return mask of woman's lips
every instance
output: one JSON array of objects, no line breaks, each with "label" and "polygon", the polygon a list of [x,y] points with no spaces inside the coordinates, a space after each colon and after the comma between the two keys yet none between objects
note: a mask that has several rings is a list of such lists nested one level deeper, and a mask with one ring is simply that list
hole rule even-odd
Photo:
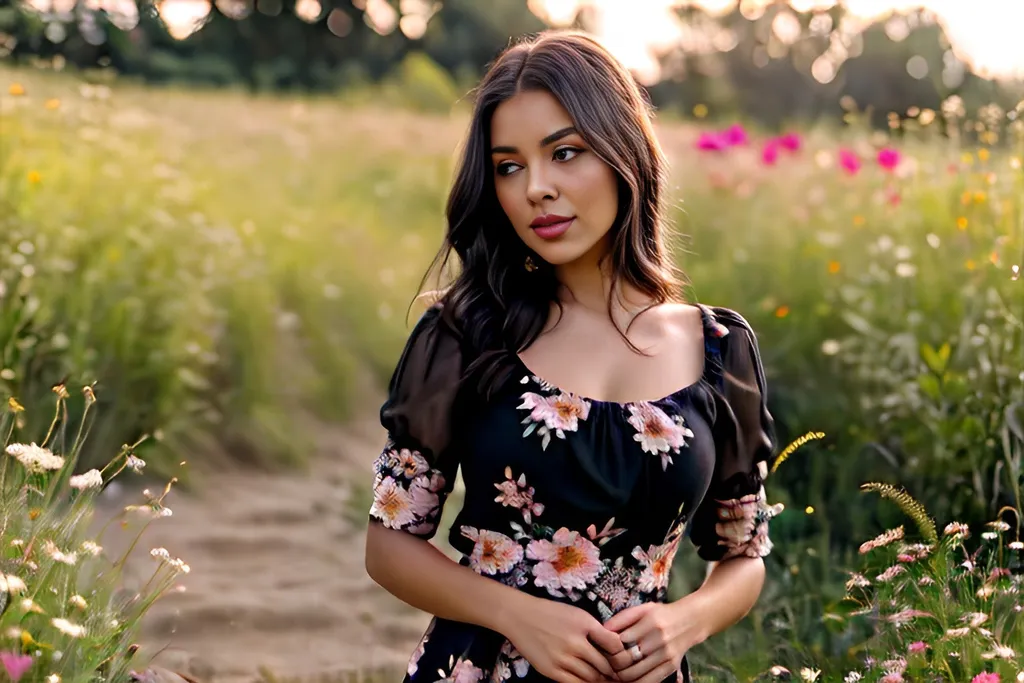
[{"label": "woman's lips", "polygon": [[567,231],[575,219],[571,218],[561,222],[546,225],[538,226],[532,228],[539,237],[549,240],[557,238]]}]

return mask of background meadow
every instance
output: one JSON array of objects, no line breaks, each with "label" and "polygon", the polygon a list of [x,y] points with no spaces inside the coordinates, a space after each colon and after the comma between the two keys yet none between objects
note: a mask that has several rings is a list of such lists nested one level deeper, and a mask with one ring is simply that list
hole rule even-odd
[{"label": "background meadow", "polygon": [[[835,96],[835,115],[768,120],[715,99],[682,97],[659,110],[657,132],[671,160],[677,253],[695,299],[740,310],[758,332],[783,446],[811,433],[771,479],[769,496],[788,508],[774,523],[769,585],[758,607],[744,623],[700,647],[693,661],[715,681],[787,675],[812,680],[904,680],[969,680],[986,670],[1014,681],[1024,656],[1018,587],[1024,400],[1024,90],[1011,84],[999,89],[953,93],[885,115],[848,95]],[[122,445],[150,436],[135,449],[158,479],[177,475],[187,490],[207,465],[288,474],[314,466],[322,432],[373,413],[418,308],[408,309],[443,234],[443,206],[456,152],[468,117],[462,75],[413,50],[375,82],[357,80],[329,91],[252,87],[244,82],[152,85],[108,67],[82,69],[47,54],[0,67],[0,396],[26,408],[10,415],[13,437],[44,433],[52,418],[53,385],[93,385],[97,405],[77,469],[101,468]],[[370,478],[352,474],[336,482],[354,519],[365,515]],[[680,557],[673,591],[695,588],[703,570],[693,557]],[[851,573],[871,578],[875,598],[842,599],[864,588]],[[867,481],[895,486],[877,496],[859,489]],[[862,543],[902,524],[901,531],[866,549]],[[69,421],[80,417],[82,402],[68,401]],[[349,552],[361,551],[359,535],[347,540]]]}]

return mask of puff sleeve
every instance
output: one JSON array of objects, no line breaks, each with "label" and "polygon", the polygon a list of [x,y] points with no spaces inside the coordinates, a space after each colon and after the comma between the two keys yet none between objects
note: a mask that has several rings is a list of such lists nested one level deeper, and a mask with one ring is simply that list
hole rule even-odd
[{"label": "puff sleeve", "polygon": [[373,501],[369,513],[370,518],[389,528],[402,530],[425,539],[434,537],[445,500],[454,485],[459,463],[458,449],[452,437],[457,412],[459,388],[463,368],[459,340],[442,320],[441,307],[436,305],[423,314],[410,335],[389,383],[387,397],[380,410],[380,421],[387,433],[385,445],[374,463]]},{"label": "puff sleeve", "polygon": [[723,308],[713,308],[715,339],[707,341],[719,351],[708,356],[712,362],[714,409],[713,432],[716,450],[716,461],[710,486],[690,522],[690,537],[700,557],[707,561],[719,561],[741,556],[756,558],[767,556],[773,548],[769,535],[769,521],[783,510],[782,504],[771,506],[767,504],[763,484],[774,458],[776,445],[773,419],[768,410],[765,377],[755,333],[745,319],[736,312]]}]

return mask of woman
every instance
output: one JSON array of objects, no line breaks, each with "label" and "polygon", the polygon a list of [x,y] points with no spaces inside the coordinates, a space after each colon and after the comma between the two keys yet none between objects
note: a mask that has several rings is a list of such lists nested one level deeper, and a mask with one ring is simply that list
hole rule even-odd
[{"label": "woman", "polygon": [[[780,509],[765,505],[762,483],[775,448],[757,342],[744,319],[729,310],[682,303],[665,244],[662,208],[666,162],[653,134],[648,105],[628,72],[595,42],[576,32],[549,32],[511,47],[495,61],[478,89],[472,123],[447,208],[449,229],[439,259],[455,251],[461,268],[453,283],[417,322],[395,371],[380,418],[390,437],[378,460],[365,559],[370,576],[399,599],[436,616],[409,663],[407,682],[524,680],[572,682],[689,680],[685,651],[742,618],[757,600],[763,583],[768,521]],[[670,567],[683,536],[713,565],[701,589],[672,603],[665,601]],[[464,557],[455,564],[429,544],[460,467],[466,488],[464,505],[452,528],[449,541]]]}]

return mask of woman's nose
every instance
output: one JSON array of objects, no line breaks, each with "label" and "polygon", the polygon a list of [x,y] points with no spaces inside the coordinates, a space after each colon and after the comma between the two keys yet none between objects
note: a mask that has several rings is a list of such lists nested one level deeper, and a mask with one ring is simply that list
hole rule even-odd
[{"label": "woman's nose", "polygon": [[530,202],[535,204],[539,204],[545,201],[557,198],[558,194],[556,187],[549,174],[541,170],[532,167],[528,172],[528,181],[527,196]]}]

